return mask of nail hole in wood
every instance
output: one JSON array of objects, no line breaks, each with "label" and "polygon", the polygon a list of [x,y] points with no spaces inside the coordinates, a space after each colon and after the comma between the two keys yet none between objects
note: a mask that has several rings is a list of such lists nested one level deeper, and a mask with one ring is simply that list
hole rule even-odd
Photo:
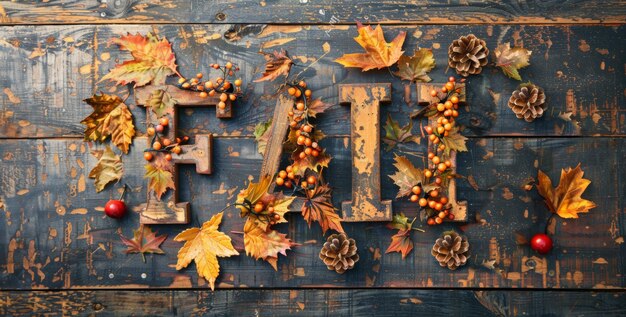
[{"label": "nail hole in wood", "polygon": [[215,19],[219,21],[224,21],[226,17],[226,15],[224,13],[220,12],[215,15]]}]

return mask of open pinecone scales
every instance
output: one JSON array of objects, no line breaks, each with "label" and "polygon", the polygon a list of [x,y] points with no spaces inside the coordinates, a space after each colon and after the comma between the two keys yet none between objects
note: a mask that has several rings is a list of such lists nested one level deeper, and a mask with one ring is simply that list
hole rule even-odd
[{"label": "open pinecone scales", "polygon": [[319,256],[329,270],[333,270],[340,274],[354,267],[355,263],[359,261],[359,256],[357,252],[357,247],[354,239],[348,238],[346,234],[341,233],[339,234],[334,234],[328,237],[321,250]]},{"label": "open pinecone scales", "polygon": [[442,267],[446,267],[451,270],[454,270],[461,266],[465,265],[468,259],[469,253],[469,244],[466,238],[453,231],[444,233],[443,236],[437,239],[432,249],[431,253],[436,259]]},{"label": "open pinecone scales", "polygon": [[523,119],[528,122],[532,122],[533,120],[542,116],[546,107],[545,100],[545,95],[543,89],[533,84],[525,84],[519,89],[514,91],[508,102],[508,105],[513,111],[518,119]]},{"label": "open pinecone scales", "polygon": [[477,74],[481,73],[482,69],[488,62],[489,51],[484,40],[477,38],[475,35],[471,34],[466,36],[462,36],[458,39],[453,41],[449,48],[449,67],[456,70],[456,72],[462,76],[466,77],[473,74]]}]

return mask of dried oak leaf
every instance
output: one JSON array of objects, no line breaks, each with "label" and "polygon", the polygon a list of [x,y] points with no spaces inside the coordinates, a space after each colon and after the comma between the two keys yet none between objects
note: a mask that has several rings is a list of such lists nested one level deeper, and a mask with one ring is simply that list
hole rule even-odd
[{"label": "dried oak leaf", "polygon": [[219,226],[222,220],[223,212],[216,214],[210,220],[204,223],[201,228],[191,228],[184,231],[177,235],[174,239],[176,241],[185,242],[179,251],[177,256],[178,260],[176,266],[177,270],[187,267],[193,260],[196,264],[198,275],[206,279],[209,283],[212,290],[214,290],[215,281],[219,274],[220,268],[217,257],[228,257],[239,254],[232,245],[231,238],[222,232],[218,231]]},{"label": "dried oak leaf", "polygon": [[167,115],[174,116],[174,108],[177,101],[166,91],[162,89],[158,89],[153,91],[145,102],[145,106],[150,108],[155,113],[157,117],[162,117]]},{"label": "dried oak leaf", "polygon": [[394,158],[395,162],[394,165],[397,170],[395,174],[389,176],[399,188],[396,198],[407,196],[411,194],[412,187],[424,183],[423,172],[419,169],[415,168],[411,162],[407,158],[396,154]]},{"label": "dried oak leaf", "polygon": [[505,75],[511,78],[518,80],[522,80],[519,74],[518,70],[525,67],[529,65],[529,59],[532,52],[524,48],[520,47],[515,47],[511,48],[509,43],[504,43],[506,44],[501,44],[496,48],[494,52],[496,59],[496,66],[501,68]]},{"label": "dried oak leaf", "polygon": [[537,189],[540,195],[544,198],[547,205],[551,212],[555,213],[563,218],[578,218],[579,213],[587,212],[591,209],[597,207],[594,202],[584,199],[581,196],[591,181],[583,178],[584,173],[579,164],[574,168],[562,169],[559,184],[556,188],[552,188],[552,183],[549,177],[539,169]]},{"label": "dried oak leaf", "polygon": [[335,211],[336,210],[331,201],[331,188],[327,185],[320,185],[312,189],[305,191],[306,195],[306,199],[302,206],[302,217],[306,220],[310,227],[311,222],[315,221],[319,222],[324,234],[330,229],[343,233],[344,231],[341,224],[341,219]]},{"label": "dried oak leaf", "polygon": [[463,152],[467,151],[466,142],[467,138],[460,134],[458,130],[458,127],[454,127],[451,131],[450,129],[448,136],[442,137],[442,142],[445,146],[444,152],[446,156],[450,156],[450,151]]},{"label": "dried oak leaf", "polygon": [[128,60],[118,65],[100,80],[102,81],[107,80],[115,81],[117,85],[124,85],[134,82],[136,88],[151,83],[157,85],[164,84],[167,76],[175,74],[182,77],[177,70],[176,59],[171,46],[167,39],[160,39],[155,35],[149,32],[145,37],[138,33],[134,35],[129,34],[113,39],[112,43],[117,44],[121,50],[125,50],[131,53],[133,60]]},{"label": "dried oak leaf", "polygon": [[255,126],[253,134],[257,143],[257,151],[262,155],[264,155],[267,144],[270,138],[272,121],[271,118],[269,121],[260,123]]},{"label": "dried oak leaf", "polygon": [[367,71],[373,69],[380,69],[391,66],[398,61],[404,52],[402,48],[406,35],[404,31],[400,32],[392,42],[386,43],[381,26],[379,25],[374,29],[370,26],[364,26],[357,22],[359,36],[354,38],[357,43],[365,49],[366,53],[359,53],[345,54],[341,57],[335,60],[337,62],[341,64],[345,67],[357,67],[362,69],[362,71]]},{"label": "dried oak leaf", "polygon": [[413,223],[409,221],[407,217],[402,213],[393,215],[393,221],[387,225],[391,229],[398,229],[398,232],[392,236],[390,244],[385,253],[397,252],[401,253],[403,259],[410,253],[413,248],[413,242],[410,235],[411,233]]},{"label": "dried oak leaf", "polygon": [[118,96],[101,93],[100,96],[96,94],[89,98],[83,101],[93,107],[93,112],[87,117],[80,122],[86,126],[84,133],[84,140],[91,141],[103,142],[110,136],[112,141],[123,153],[127,154],[133,138],[135,135],[135,129],[132,121],[133,117],[128,108]]},{"label": "dried oak leaf", "polygon": [[256,82],[268,81],[272,81],[282,75],[288,76],[290,71],[293,64],[293,60],[289,57],[286,51],[282,50],[280,52],[276,51],[272,53],[263,53],[266,60],[265,70],[262,77],[254,81]]},{"label": "dried oak leaf", "polygon": [[129,239],[120,234],[121,241],[128,247],[125,253],[141,253],[145,263],[145,253],[164,254],[165,252],[159,247],[166,239],[168,235],[162,235],[158,236],[148,226],[141,225],[137,230],[134,230],[133,238]]},{"label": "dried oak leaf", "polygon": [[277,264],[278,254],[282,254],[286,256],[286,251],[291,249],[291,246],[297,245],[284,235],[275,230],[265,230],[249,217],[244,226],[244,245],[246,252],[246,254],[256,259],[262,259],[271,264],[276,271],[277,269]]},{"label": "dried oak leaf", "polygon": [[96,192],[102,191],[109,183],[120,180],[124,172],[121,156],[115,154],[111,148],[107,144],[105,150],[98,150],[92,151],[92,154],[98,158],[98,162],[94,168],[90,172],[88,176],[94,180]]},{"label": "dried oak leaf", "polygon": [[165,159],[163,154],[157,154],[152,161],[145,165],[145,169],[146,171],[144,177],[148,179],[148,189],[154,191],[158,199],[169,189],[175,189],[175,183],[173,177],[173,164]]},{"label": "dried oak leaf", "polygon": [[403,55],[398,59],[398,71],[394,73],[403,80],[407,80],[413,82],[430,82],[432,79],[426,74],[429,72],[435,67],[435,60],[433,56],[432,50],[423,48],[414,51],[414,55],[410,57]]},{"label": "dried oak leaf", "polygon": [[400,127],[398,122],[392,119],[391,115],[388,115],[384,128],[385,132],[385,135],[382,141],[387,144],[386,150],[389,151],[394,148],[397,144],[401,143],[414,142],[418,144],[420,143],[420,138],[412,134],[413,122],[409,120],[409,123],[403,127]]}]

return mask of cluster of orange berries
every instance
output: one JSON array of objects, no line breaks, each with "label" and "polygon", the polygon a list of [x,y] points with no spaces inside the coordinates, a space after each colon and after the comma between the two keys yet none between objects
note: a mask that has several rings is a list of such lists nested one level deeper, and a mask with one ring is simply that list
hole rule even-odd
[{"label": "cluster of orange berries", "polygon": [[[437,98],[437,102],[433,104],[436,107],[438,116],[435,127],[427,126],[423,128],[430,140],[434,145],[434,149],[428,153],[429,166],[432,167],[424,170],[424,177],[429,182],[432,177],[434,184],[441,186],[443,182],[444,174],[452,167],[452,163],[449,159],[445,159],[443,152],[447,147],[442,143],[442,139],[448,136],[454,127],[455,123],[455,119],[459,114],[458,110],[459,98],[457,90],[455,88],[455,77],[450,77],[447,83],[438,90],[432,90],[430,93],[433,98]],[[409,200],[417,203],[422,207],[426,209],[427,217],[427,224],[432,225],[441,224],[446,219],[454,220],[454,215],[450,213],[450,208],[447,197],[437,189],[424,193],[424,197],[420,198],[419,196],[423,191],[421,186],[417,185],[412,188],[412,195]]]},{"label": "cluster of orange berries", "polygon": [[169,125],[169,119],[165,117],[159,119],[159,124],[154,127],[149,127],[147,130],[147,134],[153,137],[152,141],[153,141],[151,148],[144,151],[144,159],[151,162],[154,157],[154,152],[165,152],[164,158],[168,161],[172,161],[172,153],[176,154],[180,154],[182,152],[182,148],[180,146],[189,140],[189,136],[185,136],[181,138],[178,137],[173,141],[166,137],[159,136],[159,134],[162,134]]},{"label": "cluster of orange berries", "polygon": [[213,97],[219,94],[219,99],[218,108],[224,110],[228,100],[235,101],[237,97],[241,94],[242,79],[238,79],[232,80],[239,69],[239,67],[234,66],[231,62],[227,62],[225,65],[213,64],[210,65],[211,68],[222,71],[222,76],[211,80],[201,81],[204,76],[202,73],[197,73],[195,77],[188,80],[185,78],[180,78],[178,82],[181,88],[199,92],[199,96],[202,98]]},{"label": "cluster of orange berries", "polygon": [[265,204],[261,202],[257,202],[252,208],[253,208],[253,213],[258,216],[265,216],[268,220],[270,225],[273,225],[277,223],[281,218],[281,216],[277,213],[275,213],[275,210],[273,206],[269,205],[266,206]]},{"label": "cluster of orange berries", "polygon": [[[297,157],[301,160],[318,157],[323,151],[315,139],[313,133],[314,127],[308,122],[307,103],[311,102],[312,94],[311,90],[307,89],[307,85],[305,81],[291,84],[287,91],[289,95],[294,96],[294,108],[288,114],[290,121],[290,127],[295,135],[297,147],[295,151]],[[317,177],[313,175],[306,177],[300,177],[295,174],[293,170],[293,165],[288,165],[285,170],[279,171],[275,181],[278,186],[284,186],[288,188],[292,188],[294,184],[298,184],[301,188],[306,189],[311,186],[315,186],[317,182]]]}]

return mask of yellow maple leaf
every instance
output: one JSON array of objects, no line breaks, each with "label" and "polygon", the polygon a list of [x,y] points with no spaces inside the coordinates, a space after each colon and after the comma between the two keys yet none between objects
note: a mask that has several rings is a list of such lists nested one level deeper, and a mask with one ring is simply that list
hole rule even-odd
[{"label": "yellow maple leaf", "polygon": [[358,23],[358,28],[359,36],[355,37],[355,41],[365,49],[366,53],[359,53],[345,54],[341,57],[335,60],[337,62],[341,64],[345,67],[357,67],[362,69],[362,71],[367,71],[373,69],[381,69],[392,65],[397,62],[404,52],[402,46],[406,36],[406,32],[401,31],[391,43],[386,43],[381,26],[379,25],[374,29],[370,26],[364,26]]},{"label": "yellow maple leaf", "polygon": [[103,142],[110,136],[112,141],[123,153],[128,153],[130,145],[135,134],[135,130],[132,120],[132,114],[128,108],[118,96],[101,93],[100,96],[96,94],[89,98],[83,101],[93,107],[93,112],[87,117],[80,122],[86,126],[84,137],[86,141],[91,141]]},{"label": "yellow maple leaf", "polygon": [[219,226],[222,220],[223,212],[220,212],[203,224],[201,228],[191,228],[184,231],[177,235],[173,240],[185,243],[179,251],[177,256],[178,260],[176,266],[177,270],[187,267],[193,260],[196,264],[199,277],[205,278],[209,283],[212,290],[214,290],[214,285],[219,273],[220,267],[217,257],[228,257],[239,254],[232,245],[231,238],[222,232],[218,231]]},{"label": "yellow maple leaf", "polygon": [[107,144],[105,150],[100,150],[92,151],[92,154],[98,158],[98,163],[89,173],[88,177],[94,179],[94,181],[96,192],[102,191],[109,183],[120,180],[123,175],[124,171],[123,165],[120,156],[115,154],[111,148]]},{"label": "yellow maple leaf", "polygon": [[552,183],[549,177],[540,170],[538,174],[538,183],[537,188],[540,195],[544,197],[551,212],[558,214],[561,218],[578,218],[578,213],[582,213],[587,212],[591,209],[596,207],[596,203],[582,198],[582,194],[592,181],[583,178],[584,173],[579,164],[574,168],[562,169],[559,184],[556,188],[552,188]]}]

